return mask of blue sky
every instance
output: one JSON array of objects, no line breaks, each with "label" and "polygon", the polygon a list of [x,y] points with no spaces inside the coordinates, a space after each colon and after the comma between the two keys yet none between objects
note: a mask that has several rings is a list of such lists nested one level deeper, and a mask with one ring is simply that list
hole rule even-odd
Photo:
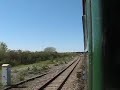
[{"label": "blue sky", "polygon": [[82,20],[82,0],[0,0],[0,41],[5,42],[7,45],[9,49],[20,49],[25,50],[40,51],[47,47],[51,46],[56,48],[58,52],[71,51],[83,51],[83,39]]}]

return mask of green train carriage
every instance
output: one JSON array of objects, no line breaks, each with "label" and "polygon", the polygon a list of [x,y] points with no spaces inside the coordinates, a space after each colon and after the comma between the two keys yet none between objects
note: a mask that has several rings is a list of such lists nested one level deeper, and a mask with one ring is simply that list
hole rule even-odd
[{"label": "green train carriage", "polygon": [[119,43],[120,39],[119,40],[120,33],[120,15],[119,13],[120,5],[118,1],[119,0],[83,0],[83,17],[82,15],[83,22],[84,40],[84,51],[87,52],[88,50],[88,64],[86,61],[87,67],[86,66],[87,73],[88,82],[87,80],[88,90],[120,90],[120,49],[120,45]]}]

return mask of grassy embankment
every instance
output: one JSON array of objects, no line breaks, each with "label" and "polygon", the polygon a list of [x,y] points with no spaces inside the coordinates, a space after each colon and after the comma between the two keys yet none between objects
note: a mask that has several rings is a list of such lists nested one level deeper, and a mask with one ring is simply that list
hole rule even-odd
[{"label": "grassy embankment", "polygon": [[[11,75],[11,76],[12,84],[13,84],[17,82],[19,82],[34,76],[37,75],[38,75],[46,71],[53,66],[54,66],[67,63],[68,62],[74,58],[75,56],[74,57],[70,55],[70,56],[63,57],[61,58],[57,58],[53,60],[50,60],[40,61],[36,63],[27,65],[20,65],[13,67],[12,66],[11,72],[12,70]],[[2,90],[2,85],[0,81],[0,87]],[[1,76],[1,69],[0,71],[0,78]],[[1,77],[0,80],[1,82]]]}]

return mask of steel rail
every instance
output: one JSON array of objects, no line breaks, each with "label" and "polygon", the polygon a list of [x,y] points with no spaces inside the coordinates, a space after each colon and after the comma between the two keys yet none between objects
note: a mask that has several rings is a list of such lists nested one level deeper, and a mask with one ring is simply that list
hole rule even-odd
[{"label": "steel rail", "polygon": [[[76,67],[80,60],[79,60],[79,57],[77,58],[78,59],[71,63],[68,67],[65,68],[65,69],[58,73],[56,76],[53,77],[52,79],[49,80],[48,82],[45,83],[45,84],[40,87],[38,90],[44,90],[44,88],[46,88],[50,83],[53,82],[55,79],[57,79],[58,76],[60,76],[62,73],[64,73],[69,67],[72,66],[75,62],[77,62],[77,64],[75,64],[74,68],[71,71],[67,76],[65,79],[60,85],[57,90],[60,90],[70,75],[73,71],[75,68]],[[78,61],[78,62],[77,61]]]}]

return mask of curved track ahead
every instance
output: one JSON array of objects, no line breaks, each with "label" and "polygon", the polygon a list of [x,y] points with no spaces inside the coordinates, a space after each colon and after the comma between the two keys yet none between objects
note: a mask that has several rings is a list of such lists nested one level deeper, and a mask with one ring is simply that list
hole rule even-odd
[{"label": "curved track ahead", "polygon": [[[60,90],[65,83],[69,77],[70,75],[73,71],[79,62],[80,61],[80,57],[79,57],[75,60],[69,65],[64,69],[61,71],[56,75],[48,81],[46,82],[41,86],[40,87],[38,86],[35,87],[34,90]],[[36,79],[34,78],[39,78],[48,74],[43,74],[43,75],[33,78],[30,79],[19,83],[13,86],[11,86],[3,90],[18,90],[18,89],[15,89],[16,86],[17,88],[17,86],[30,81]],[[25,90],[23,88],[22,90]],[[20,88],[19,90],[20,90],[21,90]]]},{"label": "curved track ahead", "polygon": [[57,74],[59,75],[57,75],[53,78],[44,84],[43,86],[38,89],[39,90],[60,90],[65,83],[69,77],[70,75],[73,71],[79,62],[80,61],[80,57],[78,60],[74,62],[69,66],[65,69],[59,73]]}]

